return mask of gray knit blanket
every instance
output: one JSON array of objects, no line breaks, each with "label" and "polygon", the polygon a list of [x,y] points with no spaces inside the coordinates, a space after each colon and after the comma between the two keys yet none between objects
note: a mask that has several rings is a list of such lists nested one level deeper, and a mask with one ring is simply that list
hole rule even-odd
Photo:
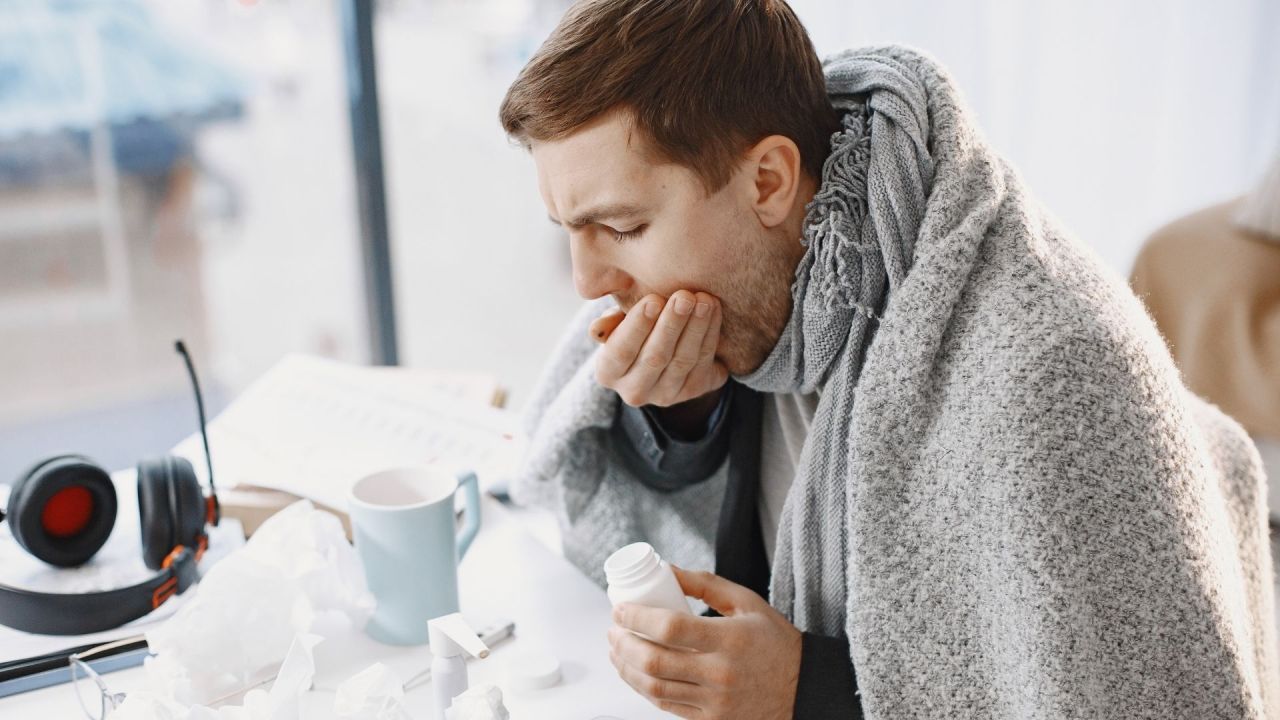
[{"label": "gray knit blanket", "polygon": [[[823,390],[780,521],[769,601],[803,631],[847,635],[866,718],[1280,718],[1280,676],[1263,474],[1257,452],[1237,423],[1186,391],[1155,327],[1126,285],[1057,224],[981,137],[945,70],[919,52],[891,47],[848,51],[825,62],[829,95],[845,116],[805,222],[806,254],[796,273],[791,318],[770,358],[740,382],[769,393]],[[560,518],[566,556],[601,584],[603,559],[620,545],[643,538],[676,564],[710,570],[726,468],[699,484],[668,495],[647,489],[615,461],[608,432],[620,399],[594,381],[595,346],[584,330],[607,301],[588,304],[569,327],[528,406],[529,456],[511,490],[518,501],[550,505]]]}]

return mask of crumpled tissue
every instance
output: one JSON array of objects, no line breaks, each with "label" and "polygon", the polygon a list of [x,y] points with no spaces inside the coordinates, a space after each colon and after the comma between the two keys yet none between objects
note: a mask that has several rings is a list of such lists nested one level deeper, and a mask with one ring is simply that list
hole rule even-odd
[{"label": "crumpled tissue", "polygon": [[315,672],[314,647],[324,639],[319,636],[310,634],[299,634],[293,641],[270,691],[255,688],[245,694],[242,705],[221,707],[216,710],[203,705],[189,707],[159,693],[148,691],[127,693],[125,700],[111,716],[111,720],[297,720],[301,718],[301,697],[311,687]]},{"label": "crumpled tissue", "polygon": [[481,684],[473,687],[455,697],[451,706],[445,711],[445,720],[509,720],[510,716],[504,704],[501,690],[497,686]]},{"label": "crumpled tissue", "polygon": [[271,516],[253,535],[247,543],[210,568],[193,591],[197,594],[166,622],[145,634],[153,654],[145,663],[151,689],[183,706],[208,703],[241,689],[281,663],[297,634],[316,633],[322,636],[344,629],[364,628],[376,604],[368,590],[360,561],[335,515],[316,509],[309,500],[300,500]]},{"label": "crumpled tissue", "polygon": [[402,705],[404,693],[402,682],[395,672],[383,663],[376,663],[348,679],[338,686],[334,703],[334,712],[337,717],[346,720],[403,720],[410,717]]}]

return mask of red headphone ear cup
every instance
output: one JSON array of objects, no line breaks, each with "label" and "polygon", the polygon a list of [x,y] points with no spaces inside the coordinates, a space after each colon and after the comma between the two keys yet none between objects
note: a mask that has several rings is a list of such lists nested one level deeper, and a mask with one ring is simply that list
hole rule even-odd
[{"label": "red headphone ear cup", "polygon": [[194,470],[189,461],[172,456],[143,460],[138,467],[138,500],[144,563],[153,570],[160,569],[166,556],[178,545],[184,545],[194,551],[197,538],[203,531],[204,502]]},{"label": "red headphone ear cup", "polygon": [[7,521],[14,539],[31,554],[49,564],[61,567],[74,567],[85,563],[104,545],[114,527],[117,510],[117,500],[114,485],[106,472],[83,456],[65,455],[51,458],[36,465],[14,483],[9,500]]}]

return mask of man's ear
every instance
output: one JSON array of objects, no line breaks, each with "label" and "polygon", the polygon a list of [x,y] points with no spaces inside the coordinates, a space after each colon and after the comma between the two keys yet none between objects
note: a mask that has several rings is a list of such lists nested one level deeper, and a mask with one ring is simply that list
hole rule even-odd
[{"label": "man's ear", "polygon": [[769,228],[779,225],[791,215],[801,184],[803,169],[798,146],[790,138],[780,135],[772,135],[763,139],[746,152],[746,167],[752,183],[752,200],[754,209],[762,225]]}]

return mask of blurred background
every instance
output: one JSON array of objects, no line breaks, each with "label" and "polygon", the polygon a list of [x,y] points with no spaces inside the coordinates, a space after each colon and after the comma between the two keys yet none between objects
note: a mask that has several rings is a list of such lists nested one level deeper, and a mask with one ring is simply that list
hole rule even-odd
[{"label": "blurred background", "polygon": [[[384,0],[372,4],[373,55],[363,56],[352,43],[358,0],[0,0],[0,472],[10,479],[39,457],[70,450],[85,452],[112,469],[164,450],[195,429],[185,376],[170,342],[183,336],[196,354],[212,414],[286,353],[300,351],[356,363],[396,360],[406,366],[491,373],[510,389],[509,407],[520,409],[548,352],[575,306],[565,237],[546,220],[528,154],[510,144],[497,123],[497,106],[508,85],[569,4],[563,0]],[[1178,218],[1254,191],[1280,148],[1280,4],[1273,0],[951,1],[793,0],[821,55],[864,44],[906,43],[929,51],[951,69],[991,142],[1016,165],[1039,198],[1116,272],[1128,277],[1149,237]],[[367,168],[381,164],[390,258],[386,278],[364,272],[370,239],[360,215]],[[353,121],[353,80],[376,74],[381,149]],[[1257,395],[1280,413],[1280,367],[1265,368]],[[376,310],[394,304],[395,321],[384,327]],[[1280,289],[1270,285],[1270,303],[1280,308]],[[1179,284],[1195,290],[1196,272]]]}]

